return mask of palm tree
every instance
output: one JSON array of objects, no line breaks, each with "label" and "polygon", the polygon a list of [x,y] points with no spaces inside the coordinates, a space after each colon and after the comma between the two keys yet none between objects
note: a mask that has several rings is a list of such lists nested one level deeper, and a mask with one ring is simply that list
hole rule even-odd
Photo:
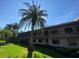
[{"label": "palm tree", "polygon": [[3,29],[2,31],[4,38],[4,39],[8,39],[14,34],[10,31],[12,30],[7,29]]},{"label": "palm tree", "polygon": [[19,25],[20,24],[14,23],[12,26],[13,30],[12,30],[15,36],[17,36],[19,28],[20,28]]},{"label": "palm tree", "polygon": [[7,29],[12,30],[12,24],[7,24],[4,29]]},{"label": "palm tree", "polygon": [[12,26],[14,31],[17,32],[18,32],[19,28],[19,24],[15,23],[14,22],[13,26]]},{"label": "palm tree", "polygon": [[21,18],[22,17],[19,24],[22,28],[25,24],[25,27],[29,26],[27,27],[31,26],[31,38],[29,43],[29,47],[31,47],[27,50],[31,49],[32,50],[28,51],[32,53],[33,49],[33,40],[34,36],[33,33],[34,35],[34,30],[37,28],[43,28],[46,22],[44,17],[47,16],[46,10],[42,10],[40,9],[40,5],[37,5],[37,3],[35,4],[32,0],[32,5],[29,3],[23,3],[29,8],[27,9],[22,9],[18,10],[20,11]]},{"label": "palm tree", "polygon": [[17,33],[19,29],[19,24],[15,23],[11,24],[7,24],[4,29],[8,29],[12,31],[14,35],[17,35]]}]

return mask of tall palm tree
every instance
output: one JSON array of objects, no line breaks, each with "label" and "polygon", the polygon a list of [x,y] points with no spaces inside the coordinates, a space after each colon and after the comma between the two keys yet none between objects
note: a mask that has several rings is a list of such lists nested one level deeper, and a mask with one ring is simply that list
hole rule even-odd
[{"label": "tall palm tree", "polygon": [[[33,33],[34,35],[34,30],[37,28],[43,28],[46,22],[44,17],[47,16],[46,10],[42,10],[40,9],[40,5],[37,5],[37,3],[35,4],[32,0],[32,4],[28,3],[23,3],[29,8],[27,9],[22,9],[18,10],[20,11],[21,18],[22,17],[19,24],[20,24],[20,25],[22,28],[25,24],[25,27],[29,26],[27,27],[31,26],[31,38],[29,43],[30,47],[31,50],[33,47],[33,40],[34,36]],[[31,51],[30,50],[30,52],[31,52]]]}]

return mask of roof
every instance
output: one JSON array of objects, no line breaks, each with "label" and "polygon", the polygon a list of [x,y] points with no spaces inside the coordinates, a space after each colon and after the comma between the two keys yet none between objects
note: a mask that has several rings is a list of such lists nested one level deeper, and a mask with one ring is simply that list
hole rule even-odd
[{"label": "roof", "polygon": [[64,26],[74,24],[75,25],[79,25],[79,21],[70,21],[72,22],[63,23],[51,26],[47,27],[46,28],[46,29],[50,28],[54,27],[52,28],[57,27]]},{"label": "roof", "polygon": [[[74,25],[79,25],[79,18],[78,20],[72,21],[71,22],[63,23],[56,25],[49,26],[44,28],[45,29],[54,28],[67,25],[76,24]],[[32,32],[30,31],[26,31],[28,32],[27,33]],[[22,32],[22,33],[26,33],[26,32]],[[39,29],[38,29],[36,30],[41,30]]]}]

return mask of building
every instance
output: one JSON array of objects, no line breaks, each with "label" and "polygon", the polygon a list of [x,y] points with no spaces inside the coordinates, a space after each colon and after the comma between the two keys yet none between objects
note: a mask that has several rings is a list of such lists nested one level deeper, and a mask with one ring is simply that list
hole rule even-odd
[{"label": "building", "polygon": [[[79,48],[79,20],[74,21],[70,22],[57,25],[44,28],[44,29],[43,33],[40,28],[40,30],[35,30],[34,33],[34,38],[33,43],[36,44],[46,45],[59,47],[72,48]],[[19,36],[28,40],[29,38],[30,40],[31,35],[30,31],[28,32],[20,33]]]}]

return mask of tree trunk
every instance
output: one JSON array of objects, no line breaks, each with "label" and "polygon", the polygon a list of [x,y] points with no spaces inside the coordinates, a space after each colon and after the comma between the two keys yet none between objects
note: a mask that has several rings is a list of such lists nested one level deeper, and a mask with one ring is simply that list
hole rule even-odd
[{"label": "tree trunk", "polygon": [[26,57],[31,58],[32,57],[32,53],[34,50],[33,40],[34,36],[33,37],[34,30],[33,32],[34,28],[32,25],[31,34],[31,38],[29,42],[28,52],[28,56]]}]

